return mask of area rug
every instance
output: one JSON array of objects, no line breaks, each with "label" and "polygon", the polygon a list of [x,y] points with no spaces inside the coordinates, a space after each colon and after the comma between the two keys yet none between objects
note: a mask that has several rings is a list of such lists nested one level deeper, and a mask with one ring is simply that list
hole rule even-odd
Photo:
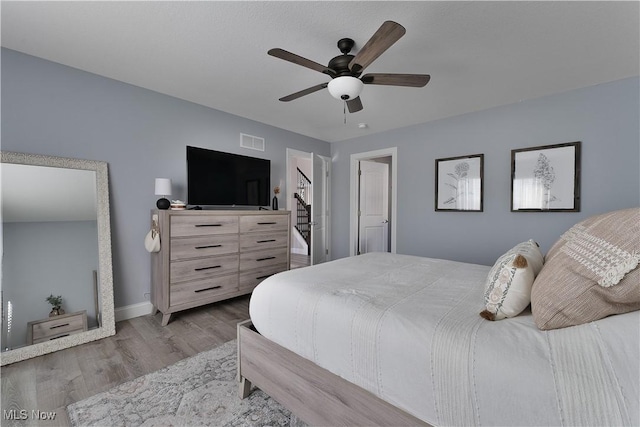
[{"label": "area rug", "polygon": [[72,404],[66,407],[72,426],[286,426],[303,424],[287,410],[260,390],[255,390],[248,398],[241,400],[238,396],[238,384],[236,380],[236,340],[225,343],[221,346],[181,361],[171,366],[120,385],[110,390]]}]

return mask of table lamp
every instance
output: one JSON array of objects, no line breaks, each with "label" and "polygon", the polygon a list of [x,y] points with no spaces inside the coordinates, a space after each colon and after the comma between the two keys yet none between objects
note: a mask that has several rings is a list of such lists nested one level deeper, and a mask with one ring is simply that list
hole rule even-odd
[{"label": "table lamp", "polygon": [[156,205],[158,209],[167,210],[170,206],[170,201],[165,197],[171,195],[171,180],[166,178],[155,178],[155,195],[162,196],[159,200],[158,198]]}]

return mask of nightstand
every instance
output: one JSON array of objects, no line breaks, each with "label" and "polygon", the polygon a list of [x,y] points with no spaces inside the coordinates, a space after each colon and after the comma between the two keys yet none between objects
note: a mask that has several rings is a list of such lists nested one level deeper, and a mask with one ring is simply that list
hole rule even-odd
[{"label": "nightstand", "polygon": [[87,319],[86,310],[78,312],[56,316],[45,319],[29,322],[27,328],[27,344],[35,344],[83,332],[87,330]]}]

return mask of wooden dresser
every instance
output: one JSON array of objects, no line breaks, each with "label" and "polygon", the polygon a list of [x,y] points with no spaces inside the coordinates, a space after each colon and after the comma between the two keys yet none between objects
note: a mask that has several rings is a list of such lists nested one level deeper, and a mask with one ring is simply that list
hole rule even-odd
[{"label": "wooden dresser", "polygon": [[60,338],[86,331],[87,331],[87,319],[86,310],[77,312],[55,316],[40,320],[28,322],[27,327],[27,344],[35,344]]},{"label": "wooden dresser", "polygon": [[155,220],[160,233],[161,250],[151,254],[151,301],[155,309],[163,313],[162,326],[168,325],[172,313],[250,293],[263,279],[290,268],[290,211],[188,210],[153,210],[152,214],[152,227]]}]

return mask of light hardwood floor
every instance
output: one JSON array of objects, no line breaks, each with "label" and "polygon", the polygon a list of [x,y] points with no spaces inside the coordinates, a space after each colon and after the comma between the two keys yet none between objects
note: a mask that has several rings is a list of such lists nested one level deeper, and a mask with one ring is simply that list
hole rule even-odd
[{"label": "light hardwood floor", "polygon": [[[140,317],[116,323],[116,335],[97,341],[2,367],[0,372],[2,401],[0,424],[4,426],[64,426],[69,425],[66,409],[67,405],[107,390],[115,386],[172,364],[178,361],[236,338],[236,324],[249,318],[248,309],[250,295],[176,313],[167,327],[161,327],[161,314]],[[44,412],[54,411],[56,415],[54,421],[38,421],[31,419],[32,410]],[[8,420],[10,410],[27,410],[27,420]]]}]

